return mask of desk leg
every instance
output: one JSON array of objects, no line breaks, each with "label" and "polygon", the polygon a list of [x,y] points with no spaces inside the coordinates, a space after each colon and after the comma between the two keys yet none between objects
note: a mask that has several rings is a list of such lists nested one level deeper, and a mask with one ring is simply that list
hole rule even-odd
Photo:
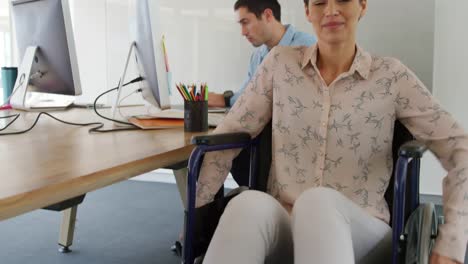
[{"label": "desk leg", "polygon": [[188,172],[188,168],[183,168],[181,169],[173,170],[174,176],[175,176],[176,184],[177,184],[184,209],[186,209],[186,191]]},{"label": "desk leg", "polygon": [[74,232],[77,210],[77,205],[63,211],[62,221],[60,231],[59,239],[58,243],[60,247],[59,250],[62,253],[67,253],[72,251],[68,248],[72,245],[73,241]]}]

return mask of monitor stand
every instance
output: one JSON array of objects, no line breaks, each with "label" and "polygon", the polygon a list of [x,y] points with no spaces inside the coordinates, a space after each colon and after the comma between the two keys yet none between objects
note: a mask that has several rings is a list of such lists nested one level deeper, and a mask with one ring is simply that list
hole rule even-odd
[{"label": "monitor stand", "polygon": [[[134,53],[136,59],[137,55],[135,51],[136,46],[136,42],[132,42],[128,53],[126,61],[124,70],[120,79],[116,98],[112,106],[111,111],[113,120],[118,121],[114,122],[114,126],[127,126],[119,122],[128,122],[127,117],[121,116],[119,111],[121,96],[123,85],[124,85],[129,63],[133,53]],[[161,108],[152,104],[149,111],[147,108],[147,113],[139,116],[139,117],[144,118],[172,118],[183,119],[183,107],[182,110],[174,109],[170,109],[172,108],[162,110]]]},{"label": "monitor stand", "polygon": [[[112,118],[114,120],[123,122],[127,122],[127,120],[124,120],[125,117],[119,115],[119,113],[118,109],[120,106],[120,101],[123,85],[125,83],[125,79],[129,63],[133,52],[136,45],[136,42],[132,42],[130,47],[126,61],[124,70],[120,79],[116,98],[111,108]],[[114,126],[123,126],[121,123],[115,122],[114,121]]]},{"label": "monitor stand", "polygon": [[10,100],[11,107],[15,109],[29,111],[40,111],[63,110],[70,106],[74,101],[74,96],[44,93],[35,92],[35,87],[29,83],[30,81],[41,77],[45,74],[40,71],[32,73],[33,65],[36,61],[45,61],[45,59],[37,46],[27,47],[24,57],[19,68],[18,75]]}]

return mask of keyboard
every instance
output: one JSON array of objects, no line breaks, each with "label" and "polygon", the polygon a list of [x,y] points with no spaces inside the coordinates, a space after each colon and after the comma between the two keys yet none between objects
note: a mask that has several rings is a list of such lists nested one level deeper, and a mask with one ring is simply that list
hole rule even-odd
[{"label": "keyboard", "polygon": [[221,113],[208,113],[208,123],[209,127],[217,127],[223,120],[225,116],[225,114]]},{"label": "keyboard", "polygon": [[208,113],[227,113],[229,109],[230,108],[213,107],[209,107],[208,109]]},{"label": "keyboard", "polygon": [[75,98],[74,96],[70,96],[54,94],[41,93],[33,92],[27,93],[26,104],[30,110],[44,111],[59,110],[63,110],[69,107],[74,102]]}]

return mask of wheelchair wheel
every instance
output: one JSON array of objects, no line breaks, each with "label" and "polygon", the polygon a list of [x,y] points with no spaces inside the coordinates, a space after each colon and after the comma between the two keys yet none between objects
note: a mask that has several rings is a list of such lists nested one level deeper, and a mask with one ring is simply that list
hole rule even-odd
[{"label": "wheelchair wheel", "polygon": [[194,264],[202,264],[204,259],[204,255],[198,257],[194,260]]},{"label": "wheelchair wheel", "polygon": [[434,204],[427,203],[419,206],[410,216],[405,227],[406,247],[405,264],[428,264],[431,252],[434,245],[436,236],[437,236],[438,220],[435,209]]}]

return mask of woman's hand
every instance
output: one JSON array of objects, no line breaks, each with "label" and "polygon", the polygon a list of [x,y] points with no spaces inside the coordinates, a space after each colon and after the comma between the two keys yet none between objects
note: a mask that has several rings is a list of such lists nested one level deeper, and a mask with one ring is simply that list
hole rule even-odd
[{"label": "woman's hand", "polygon": [[434,252],[433,252],[430,259],[430,264],[461,264],[461,263],[448,258],[440,255]]}]

